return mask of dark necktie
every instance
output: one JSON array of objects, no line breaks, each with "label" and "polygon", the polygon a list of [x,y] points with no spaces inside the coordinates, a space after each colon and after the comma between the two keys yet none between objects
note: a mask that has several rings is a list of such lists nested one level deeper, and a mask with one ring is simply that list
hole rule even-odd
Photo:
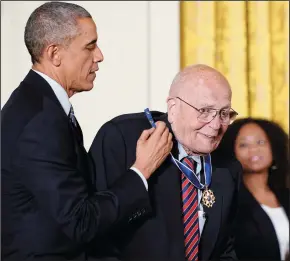
[{"label": "dark necktie", "polygon": [[82,132],[78,123],[74,114],[74,111],[72,106],[71,106],[69,114],[70,121],[72,125],[72,127],[74,132],[81,144],[83,144],[83,137]]},{"label": "dark necktie", "polygon": [[[199,231],[198,208],[198,189],[192,185],[190,181],[186,177],[182,172],[182,194],[183,216],[184,232],[185,254],[186,260],[194,260],[194,261],[198,260],[198,247],[200,235]],[[193,170],[195,165],[193,160],[187,157],[182,160],[182,163],[186,165]]]},{"label": "dark necktie", "polygon": [[69,117],[72,124],[76,127],[77,127],[77,123],[74,113],[73,107],[71,106],[69,114]]}]

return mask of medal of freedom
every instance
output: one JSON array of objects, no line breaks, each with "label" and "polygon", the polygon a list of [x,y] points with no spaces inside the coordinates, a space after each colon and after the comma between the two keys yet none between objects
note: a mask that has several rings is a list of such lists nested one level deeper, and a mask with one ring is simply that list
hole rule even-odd
[{"label": "medal of freedom", "polygon": [[213,206],[213,205],[215,202],[215,197],[212,190],[211,190],[207,188],[203,191],[202,196],[202,201],[203,205],[207,206],[208,208]]}]

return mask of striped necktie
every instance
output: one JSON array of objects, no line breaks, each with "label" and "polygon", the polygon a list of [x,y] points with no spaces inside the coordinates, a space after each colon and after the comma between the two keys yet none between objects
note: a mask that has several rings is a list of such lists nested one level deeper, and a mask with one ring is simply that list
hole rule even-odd
[{"label": "striped necktie", "polygon": [[[186,260],[194,260],[194,261],[198,260],[198,247],[200,235],[199,233],[198,210],[198,189],[192,185],[182,172],[182,194],[183,216],[184,232],[185,254]],[[186,157],[181,161],[190,168],[194,170],[194,161],[188,157]]]}]

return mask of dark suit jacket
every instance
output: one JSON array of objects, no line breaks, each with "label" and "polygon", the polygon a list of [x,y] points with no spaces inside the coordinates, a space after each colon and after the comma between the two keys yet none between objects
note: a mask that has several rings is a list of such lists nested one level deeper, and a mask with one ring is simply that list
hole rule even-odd
[{"label": "dark suit jacket", "polygon": [[149,197],[144,185],[139,176],[131,170],[123,170],[122,179],[118,180],[110,191],[96,192],[95,176],[92,165],[79,137],[76,133],[53,91],[46,81],[35,72],[30,71],[19,87],[15,90],[2,110],[1,129],[1,136],[2,150],[1,157],[2,185],[1,194],[2,198],[1,211],[2,227],[1,231],[2,241],[2,260],[23,260],[36,258],[50,260],[85,260],[90,254],[88,244],[94,241],[96,257],[106,255],[106,247],[102,243],[102,239],[118,221],[125,222],[137,215],[141,216],[150,210]]},{"label": "dark suit jacket", "polygon": [[[235,247],[238,258],[242,260],[281,260],[278,239],[273,225],[269,217],[247,188],[242,184],[239,197],[239,207],[236,225],[237,225],[235,233],[236,237]],[[289,190],[285,189],[284,190],[274,191],[283,208],[284,208],[289,218]]]},{"label": "dark suit jacket", "polygon": [[[171,162],[169,156],[149,180],[149,192],[153,208],[153,212],[144,219],[133,222],[125,229],[119,232],[113,239],[123,260],[185,260],[182,216],[180,170]],[[233,249],[232,226],[236,211],[236,204],[241,168],[240,164],[236,161],[230,162],[215,161],[213,156],[213,173],[211,186],[216,198],[216,202],[211,209],[204,206],[204,210],[207,214],[207,220],[201,237],[200,248],[200,260],[218,259],[223,260],[234,260],[236,257]],[[97,185],[99,189],[105,189],[111,186],[121,176],[123,171],[135,161],[135,144],[144,129],[150,129],[150,124],[143,113],[118,116],[106,123],[99,131],[89,151],[97,167]],[[158,112],[151,112],[155,121],[165,121],[169,127],[166,114]],[[177,144],[175,140],[172,152],[177,158],[178,152]]]}]

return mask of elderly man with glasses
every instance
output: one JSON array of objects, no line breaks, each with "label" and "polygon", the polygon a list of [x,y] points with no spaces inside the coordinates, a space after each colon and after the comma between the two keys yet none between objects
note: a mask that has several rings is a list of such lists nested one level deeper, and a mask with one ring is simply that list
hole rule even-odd
[{"label": "elderly man with glasses", "polygon": [[[218,71],[208,66],[199,64],[187,67],[176,75],[172,83],[167,101],[167,113],[152,111],[152,117],[154,121],[164,121],[174,136],[174,145],[170,155],[167,159],[156,171],[155,175],[148,180],[148,186],[153,211],[142,219],[130,220],[127,225],[119,228],[107,239],[111,249],[111,253],[123,260],[236,260],[233,244],[234,239],[232,233],[236,212],[236,203],[240,180],[241,166],[238,161],[226,162],[222,156],[211,154],[218,146],[229,124],[233,122],[237,114],[231,107],[231,88],[225,77]],[[123,171],[134,162],[136,151],[134,146],[142,130],[151,126],[144,113],[137,113],[118,116],[105,124],[98,133],[92,145],[90,152],[97,168],[99,189],[109,189],[121,175]]]}]

